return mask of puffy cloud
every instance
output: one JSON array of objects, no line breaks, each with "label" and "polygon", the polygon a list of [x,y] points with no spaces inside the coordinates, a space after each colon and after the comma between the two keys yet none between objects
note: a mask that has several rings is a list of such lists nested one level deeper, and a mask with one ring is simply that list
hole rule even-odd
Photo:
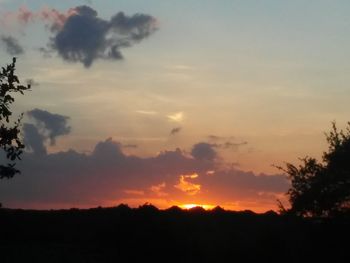
[{"label": "puffy cloud", "polygon": [[62,27],[52,31],[56,34],[52,39],[51,48],[57,52],[66,61],[83,63],[85,67],[90,67],[96,59],[103,59],[119,60],[124,57],[119,49],[129,47],[143,40],[153,33],[157,28],[156,18],[145,14],[136,14],[131,16],[127,16],[122,12],[117,13],[109,21],[98,17],[97,11],[87,6],[79,6],[74,9],[75,13],[68,17]]},{"label": "puffy cloud", "polygon": [[3,43],[6,50],[9,55],[14,56],[19,55],[24,53],[24,50],[17,39],[11,36],[1,36],[1,42]]},{"label": "puffy cloud", "polygon": [[125,155],[122,151],[120,144],[109,139],[98,143],[91,154],[85,154],[74,151],[62,152],[41,155],[26,152],[23,156],[23,161],[18,163],[18,167],[22,170],[22,175],[16,177],[5,184],[0,185],[0,199],[6,203],[13,204],[17,200],[26,203],[51,203],[90,204],[96,201],[101,203],[105,200],[116,200],[128,196],[124,190],[143,191],[154,194],[155,187],[152,192],[151,187],[166,182],[167,186],[164,192],[173,189],[178,182],[180,174],[186,174],[196,171],[203,172],[212,168],[213,163],[204,163],[185,156],[183,152],[178,149],[174,151],[165,151],[154,157],[146,158]]},{"label": "puffy cloud", "polygon": [[[156,19],[150,15],[138,13],[130,16],[126,15],[122,12],[118,12],[108,20],[98,17],[97,11],[87,5],[81,5],[63,12],[53,8],[44,8],[36,12],[34,12],[25,7],[21,7],[17,11],[4,13],[0,19],[0,24],[5,25],[13,23],[19,23],[22,25],[35,22],[43,22],[51,31],[52,35],[47,46],[39,49],[46,57],[50,57],[52,53],[56,53],[63,59],[70,62],[76,62],[81,63],[87,68],[91,66],[96,59],[119,60],[124,58],[120,49],[129,47],[140,42],[155,32],[158,28]],[[8,52],[23,51],[15,40],[11,38],[2,39],[8,46]]]},{"label": "puffy cloud", "polygon": [[42,135],[42,138],[48,138],[50,141],[50,145],[54,145],[57,137],[69,134],[71,130],[71,128],[68,124],[69,117],[58,114],[54,114],[44,110],[38,109],[34,109],[26,113],[30,118],[34,120],[35,126]]},{"label": "puffy cloud", "polygon": [[234,169],[224,170],[217,170],[215,160],[199,159],[186,155],[182,150],[165,151],[153,157],[145,158],[134,156],[129,156],[123,153],[121,144],[110,139],[99,142],[91,154],[78,153],[72,150],[64,152],[37,155],[42,146],[34,153],[25,152],[22,161],[18,163],[18,168],[22,170],[22,174],[0,184],[0,200],[7,206],[36,207],[51,207],[92,206],[134,201],[141,204],[147,201],[162,200],[167,204],[208,202],[212,204],[223,204],[236,201],[253,200],[258,203],[269,202],[270,207],[274,204],[276,196],[287,190],[288,182],[284,176],[278,175],[259,175]]}]

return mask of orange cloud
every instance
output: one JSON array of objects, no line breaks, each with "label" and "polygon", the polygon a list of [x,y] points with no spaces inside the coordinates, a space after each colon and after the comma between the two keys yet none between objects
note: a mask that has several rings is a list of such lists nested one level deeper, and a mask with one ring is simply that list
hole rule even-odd
[{"label": "orange cloud", "polygon": [[176,188],[184,192],[189,195],[195,195],[199,193],[201,189],[201,185],[199,184],[195,184],[188,181],[186,180],[189,179],[193,179],[198,178],[198,174],[196,173],[189,175],[180,175],[180,178],[179,183],[174,186]]}]

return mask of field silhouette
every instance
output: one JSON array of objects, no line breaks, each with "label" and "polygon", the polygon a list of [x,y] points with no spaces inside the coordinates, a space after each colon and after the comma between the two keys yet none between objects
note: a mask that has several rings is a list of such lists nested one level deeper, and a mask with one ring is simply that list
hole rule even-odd
[{"label": "field silhouette", "polygon": [[148,204],[135,208],[130,208],[126,205],[110,208],[95,208],[84,210],[77,209],[44,211],[26,210],[0,209],[0,248],[1,262],[131,262],[135,261],[142,262],[247,262],[251,261],[306,262],[328,261],[333,262],[349,262],[348,247],[350,236],[350,219],[346,216],[330,219],[304,218],[279,215],[272,211],[257,215],[251,211],[226,211],[219,207],[207,211],[199,206],[185,211],[176,206],[162,211]]}]

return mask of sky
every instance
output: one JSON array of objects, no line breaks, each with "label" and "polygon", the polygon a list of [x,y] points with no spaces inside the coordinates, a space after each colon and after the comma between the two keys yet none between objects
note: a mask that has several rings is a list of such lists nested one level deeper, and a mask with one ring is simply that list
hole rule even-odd
[{"label": "sky", "polygon": [[263,211],[277,208],[276,199],[286,200],[284,194],[289,186],[286,176],[273,166],[291,162],[297,164],[299,157],[310,156],[320,158],[327,146],[324,133],[330,129],[332,120],[341,128],[345,127],[350,111],[349,97],[350,63],[348,48],[350,44],[350,1],[278,1],[188,0],[168,1],[160,0],[136,1],[106,0],[96,1],[0,0],[0,53],[2,66],[10,62],[13,56],[17,56],[17,73],[23,83],[30,82],[33,89],[23,96],[16,96],[15,115],[25,111],[23,134],[27,148],[22,160],[18,165],[22,173],[14,178],[0,181],[0,200],[6,207],[53,208],[111,206],[122,202],[135,206],[148,202],[163,208],[173,205],[194,204],[220,205],[229,209]]}]

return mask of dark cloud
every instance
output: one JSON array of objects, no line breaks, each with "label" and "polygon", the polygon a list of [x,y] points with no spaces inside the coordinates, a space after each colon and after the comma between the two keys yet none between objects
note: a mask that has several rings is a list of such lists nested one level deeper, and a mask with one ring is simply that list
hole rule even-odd
[{"label": "dark cloud", "polygon": [[32,153],[24,153],[22,161],[17,164],[22,171],[21,175],[0,184],[0,198],[5,205],[10,206],[43,207],[92,206],[105,204],[105,200],[114,200],[115,204],[122,199],[135,198],[134,193],[142,194],[142,198],[150,199],[159,197],[159,191],[154,191],[161,187],[161,198],[173,200],[189,200],[189,198],[198,198],[198,200],[211,200],[220,204],[234,200],[248,200],[252,199],[262,202],[268,201],[274,205],[276,195],[286,191],[289,183],[283,175],[256,175],[250,172],[245,172],[232,168],[228,170],[216,170],[215,161],[201,160],[189,157],[179,149],[162,152],[154,157],[145,158],[125,155],[122,150],[120,143],[108,139],[105,141],[99,142],[91,154],[85,154],[70,150],[71,151],[38,155],[41,144],[34,146],[37,151]]},{"label": "dark cloud", "polygon": [[124,189],[148,189],[165,181],[171,190],[176,183],[180,175],[195,171],[202,172],[213,168],[211,163],[203,162],[187,157],[178,149],[174,151],[165,151],[154,157],[146,158],[125,155],[121,149],[121,144],[110,139],[98,143],[91,154],[85,154],[74,151],[63,152],[41,155],[26,152],[23,156],[23,161],[18,164],[23,174],[11,180],[11,184],[3,188],[0,184],[0,199],[5,202],[11,199],[32,202],[72,202],[91,203],[92,200],[106,200],[125,197]]},{"label": "dark cloud", "polygon": [[37,128],[38,132],[43,135],[45,139],[49,139],[51,145],[54,145],[57,137],[69,134],[71,132],[71,128],[68,124],[69,117],[58,114],[54,114],[47,111],[38,109],[34,109],[26,113],[35,123],[35,128]]},{"label": "dark cloud", "polygon": [[17,39],[11,36],[1,36],[1,41],[4,45],[5,49],[6,49],[7,53],[13,56],[19,55],[24,53],[24,50]]},{"label": "dark cloud", "polygon": [[170,132],[170,135],[174,135],[180,132],[181,132],[182,128],[180,127],[175,127],[177,128],[173,128]]},{"label": "dark cloud", "polygon": [[132,16],[127,16],[122,12],[117,13],[109,21],[98,17],[98,13],[90,7],[86,6],[79,6],[74,8],[74,12],[65,20],[63,26],[53,28],[54,36],[50,45],[51,49],[57,52],[66,61],[83,63],[85,67],[90,67],[96,59],[103,59],[119,60],[124,57],[119,49],[129,47],[141,41],[153,33],[157,29],[156,24],[156,19],[150,15],[142,14],[136,14]]},{"label": "dark cloud", "polygon": [[217,156],[217,154],[215,150],[213,149],[213,145],[208,143],[202,142],[194,145],[191,151],[191,155],[196,159],[201,160],[206,160],[210,161],[214,160]]}]

